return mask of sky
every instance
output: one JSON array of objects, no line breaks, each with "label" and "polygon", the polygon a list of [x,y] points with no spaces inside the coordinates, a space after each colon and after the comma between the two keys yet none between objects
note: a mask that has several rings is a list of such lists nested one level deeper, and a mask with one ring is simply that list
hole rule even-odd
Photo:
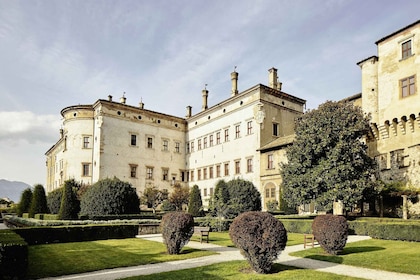
[{"label": "sky", "polygon": [[45,152],[58,141],[62,121],[60,111],[67,106],[92,103],[111,94],[116,102],[124,93],[128,104],[136,107],[141,100],[147,109],[181,117],[185,116],[187,106],[193,106],[193,115],[201,110],[201,92],[205,86],[209,91],[209,107],[230,97],[231,85],[230,74],[235,68],[239,75],[238,88],[240,92],[260,83],[268,85],[268,69],[275,67],[284,92],[307,100],[307,109],[314,109],[327,100],[339,100],[361,92],[361,72],[356,63],[377,53],[376,41],[414,22],[419,20],[420,0],[211,0],[150,0],[103,0],[99,1],[85,0],[39,0],[23,1],[0,0],[0,179],[36,184],[46,184]]}]

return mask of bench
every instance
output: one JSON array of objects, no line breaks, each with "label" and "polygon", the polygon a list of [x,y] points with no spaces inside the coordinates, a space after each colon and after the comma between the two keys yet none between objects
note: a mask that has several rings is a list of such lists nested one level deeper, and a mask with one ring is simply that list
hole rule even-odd
[{"label": "bench", "polygon": [[195,226],[194,229],[194,235],[199,235],[200,237],[200,242],[202,243],[204,236],[206,239],[207,244],[209,241],[209,236],[210,228],[208,227],[201,227]]},{"label": "bench", "polygon": [[316,240],[315,239],[313,234],[304,234],[304,248],[305,250],[307,246],[312,246],[310,247],[314,248]]}]

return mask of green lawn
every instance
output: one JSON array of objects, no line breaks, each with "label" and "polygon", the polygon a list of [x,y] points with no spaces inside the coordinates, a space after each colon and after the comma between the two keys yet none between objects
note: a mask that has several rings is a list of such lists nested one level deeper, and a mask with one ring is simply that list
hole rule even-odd
[{"label": "green lawn", "polygon": [[418,263],[420,259],[420,242],[391,241],[387,240],[372,239],[363,241],[348,243],[341,254],[337,256],[326,255],[321,248],[316,248],[293,253],[290,255],[309,258],[343,264],[397,272],[420,275],[420,267]]},{"label": "green lawn", "polygon": [[264,279],[305,280],[305,279],[312,280],[356,280],[361,278],[342,276],[334,274],[287,266],[279,264],[274,264],[270,274],[257,274],[250,270],[249,264],[245,261],[232,261],[196,268],[174,271],[142,276],[131,277],[125,279],[134,280],[138,279],[147,280],[180,279],[184,280],[207,279],[238,279],[245,280]]},{"label": "green lawn", "polygon": [[[234,246],[230,239],[229,234],[227,231],[225,232],[210,232],[209,237],[209,243],[217,244],[217,245],[229,247],[234,247]],[[293,233],[288,233],[288,239],[287,246],[290,246],[294,245],[303,244],[303,234]],[[190,240],[200,242],[200,240],[199,236],[194,235]]]},{"label": "green lawn", "polygon": [[28,278],[37,278],[72,274],[109,268],[139,265],[200,257],[215,254],[212,252],[198,250],[184,247],[180,255],[168,255],[164,244],[157,242],[149,241],[137,238],[132,238],[128,239],[117,239],[85,242],[39,245],[29,246],[28,255],[29,262],[28,269]]}]

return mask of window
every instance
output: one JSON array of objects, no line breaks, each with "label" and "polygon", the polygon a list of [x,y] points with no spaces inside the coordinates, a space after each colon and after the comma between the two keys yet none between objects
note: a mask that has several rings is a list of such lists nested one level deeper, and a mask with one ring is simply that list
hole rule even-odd
[{"label": "window", "polygon": [[235,139],[239,138],[240,136],[240,125],[236,125],[235,128]]},{"label": "window", "polygon": [[217,132],[216,135],[216,144],[220,144],[221,143],[221,139],[220,136],[221,138],[220,132]]},{"label": "window", "polygon": [[146,167],[146,179],[148,179],[152,180],[153,178],[153,167]]},{"label": "window", "polygon": [[415,94],[415,76],[413,75],[400,81],[401,87],[401,96],[404,98]]},{"label": "window", "polygon": [[268,169],[272,169],[274,168],[273,161],[273,154],[269,154],[268,157],[268,163],[267,167]]},{"label": "window", "polygon": [[166,169],[162,169],[162,180],[167,181],[168,181],[169,177],[169,170],[165,168]]},{"label": "window", "polygon": [[166,140],[163,140],[163,151],[168,151],[168,140],[164,139]]},{"label": "window", "polygon": [[209,146],[212,147],[213,145],[213,135],[210,135],[209,138]]},{"label": "window", "polygon": [[198,142],[198,150],[201,150],[201,139],[199,139]]},{"label": "window", "polygon": [[273,136],[279,136],[278,127],[279,129],[279,124],[277,123],[273,123]]},{"label": "window", "polygon": [[203,179],[206,180],[207,178],[207,168],[203,168]]},{"label": "window", "polygon": [[247,171],[248,173],[253,172],[253,162],[252,158],[248,159],[247,160]]},{"label": "window", "polygon": [[175,151],[176,153],[180,153],[180,143],[179,142],[175,142]]},{"label": "window", "polygon": [[229,141],[229,129],[225,129],[224,132],[224,141],[227,142]]},{"label": "window", "polygon": [[213,188],[210,188],[210,196],[213,196]]},{"label": "window", "polygon": [[238,161],[235,161],[235,174],[240,174],[240,160],[236,160]]},{"label": "window", "polygon": [[252,133],[252,121],[248,121],[247,124],[247,135],[253,134]]},{"label": "window", "polygon": [[271,198],[275,198],[275,188],[271,188]]},{"label": "window", "polygon": [[204,137],[203,142],[204,149],[205,148],[207,148],[207,137]]},{"label": "window", "polygon": [[402,48],[402,59],[404,59],[410,57],[412,55],[411,40],[405,42],[401,44]]},{"label": "window", "polygon": [[151,137],[147,137],[147,148],[148,148],[152,149],[153,147],[153,138]]},{"label": "window", "polygon": [[204,188],[203,191],[203,196],[207,196],[207,188]]},{"label": "window", "polygon": [[190,143],[186,143],[186,152],[187,154],[190,153]]},{"label": "window", "polygon": [[220,164],[218,165],[216,165],[216,177],[220,177],[221,175],[221,168]]},{"label": "window", "polygon": [[82,163],[82,176],[90,176],[90,163]]},{"label": "window", "polygon": [[196,179],[201,180],[201,169],[198,169],[197,176],[198,178]]},{"label": "window", "polygon": [[212,179],[213,177],[213,167],[209,167],[209,178]]},{"label": "window", "polygon": [[225,176],[229,176],[229,163],[225,163],[224,166],[224,174]]},{"label": "window", "polygon": [[130,177],[132,178],[136,178],[137,170],[137,165],[131,164],[130,165]]},{"label": "window", "polygon": [[194,172],[192,169],[190,172],[190,177],[191,175],[190,179],[191,177],[191,181],[194,181]]},{"label": "window", "polygon": [[193,140],[190,144],[191,152],[194,152],[194,142]]},{"label": "window", "polygon": [[90,148],[90,137],[88,136],[84,136],[83,139],[83,148]]},{"label": "window", "polygon": [[137,136],[133,134],[131,136],[131,146],[136,146],[137,144]]}]

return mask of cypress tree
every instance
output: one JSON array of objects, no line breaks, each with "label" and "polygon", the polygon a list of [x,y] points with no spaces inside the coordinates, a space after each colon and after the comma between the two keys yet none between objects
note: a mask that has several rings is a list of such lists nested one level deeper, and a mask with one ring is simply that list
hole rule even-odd
[{"label": "cypress tree", "polygon": [[78,217],[78,213],[80,210],[80,204],[76,194],[75,189],[77,188],[77,184],[74,179],[69,180],[65,181],[62,198],[61,197],[61,202],[59,214],[59,219],[64,220],[68,220],[75,219]]},{"label": "cypress tree", "polygon": [[190,193],[188,207],[188,213],[192,214],[194,216],[203,216],[203,208],[201,194],[198,186],[196,185],[194,185],[191,190]]},{"label": "cypress tree", "polygon": [[34,189],[31,203],[29,211],[29,217],[34,218],[35,214],[44,213],[48,213],[48,210],[46,196],[44,188],[42,185],[38,184],[39,185],[35,185]]},{"label": "cypress tree", "polygon": [[22,192],[21,196],[17,211],[18,212],[18,216],[22,217],[23,213],[28,213],[30,208],[31,203],[33,194],[31,188],[27,188]]}]

